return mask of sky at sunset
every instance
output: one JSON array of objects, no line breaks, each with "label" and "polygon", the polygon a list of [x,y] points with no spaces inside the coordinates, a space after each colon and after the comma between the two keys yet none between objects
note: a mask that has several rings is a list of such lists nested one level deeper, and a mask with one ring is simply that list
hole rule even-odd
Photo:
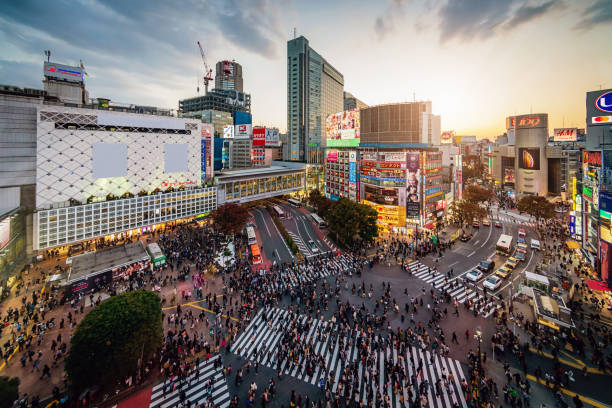
[{"label": "sky at sunset", "polygon": [[177,108],[179,99],[196,95],[197,78],[204,72],[196,41],[202,41],[210,66],[220,59],[233,59],[242,64],[245,91],[252,94],[253,124],[286,128],[286,41],[293,37],[293,28],[310,40],[310,45],[345,75],[345,89],[370,105],[403,101],[432,100],[434,113],[441,114],[443,130],[455,130],[458,134],[492,138],[504,131],[506,115],[542,112],[548,113],[550,127],[585,127],[585,92],[612,86],[612,0],[464,0],[442,1],[397,0],[383,1],[282,1],[264,0],[104,1],[82,0],[48,2],[25,0],[3,3],[0,12],[0,83],[41,89],[43,50],[51,49],[53,62],[75,64],[82,60],[87,70],[86,85],[92,97],[108,97],[114,101]]}]

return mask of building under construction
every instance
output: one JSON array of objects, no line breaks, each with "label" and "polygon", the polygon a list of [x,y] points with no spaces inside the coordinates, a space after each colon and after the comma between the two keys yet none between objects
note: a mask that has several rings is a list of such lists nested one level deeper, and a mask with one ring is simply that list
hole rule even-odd
[{"label": "building under construction", "polygon": [[234,118],[236,112],[242,112],[251,113],[251,95],[233,90],[214,89],[207,94],[185,99],[179,101],[179,109],[184,113],[195,113],[208,110],[212,110],[231,113]]}]

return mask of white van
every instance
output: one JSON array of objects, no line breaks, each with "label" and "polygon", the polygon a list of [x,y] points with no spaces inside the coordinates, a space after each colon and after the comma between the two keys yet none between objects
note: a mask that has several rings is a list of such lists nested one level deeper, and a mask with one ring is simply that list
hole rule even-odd
[{"label": "white van", "polygon": [[540,250],[540,242],[537,240],[536,239],[532,239],[531,242],[531,248],[535,250]]}]

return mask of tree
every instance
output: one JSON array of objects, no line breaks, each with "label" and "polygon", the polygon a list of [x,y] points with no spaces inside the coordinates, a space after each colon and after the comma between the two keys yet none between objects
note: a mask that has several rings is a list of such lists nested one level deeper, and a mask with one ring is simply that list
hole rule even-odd
[{"label": "tree", "polygon": [[19,398],[19,391],[20,379],[17,377],[12,377],[12,378],[3,375],[0,379],[0,406],[7,407],[13,406],[13,402]]},{"label": "tree", "polygon": [[315,189],[311,190],[308,197],[308,201],[311,206],[315,208],[318,208],[320,202],[323,198],[323,196],[319,190],[318,189]]},{"label": "tree", "polygon": [[488,203],[493,197],[493,192],[485,188],[473,184],[466,187],[463,196],[464,200],[475,204]]},{"label": "tree", "polygon": [[479,205],[475,203],[465,200],[456,200],[451,203],[449,210],[452,215],[453,221],[460,225],[467,222],[468,223],[475,219],[481,219],[487,215],[487,211]]},{"label": "tree", "polygon": [[212,214],[214,222],[214,227],[217,231],[226,235],[230,235],[238,233],[243,229],[249,215],[247,210],[240,205],[232,203],[225,203],[217,208]]},{"label": "tree", "polygon": [[319,190],[315,189],[309,193],[308,202],[315,208],[315,212],[320,216],[324,218],[330,209],[335,203],[328,198],[323,196]]},{"label": "tree", "polygon": [[337,242],[344,247],[349,247],[359,242],[371,242],[374,237],[378,236],[378,227],[376,223],[378,216],[376,210],[369,206],[364,204],[359,204],[347,199],[341,199],[332,206],[326,216],[330,231],[335,237]]},{"label": "tree", "polygon": [[140,290],[121,293],[105,301],[89,312],[79,324],[71,340],[70,351],[66,359],[65,368],[74,391],[77,393],[93,385],[98,385],[104,388],[114,385],[117,381],[133,374],[137,371],[139,359],[142,365],[157,352],[163,340],[161,302],[158,295],[149,291]]},{"label": "tree", "polygon": [[554,211],[555,205],[542,196],[534,195],[525,195],[520,197],[517,203],[517,209],[530,215],[534,217],[538,220],[542,219],[550,219],[555,216]]}]

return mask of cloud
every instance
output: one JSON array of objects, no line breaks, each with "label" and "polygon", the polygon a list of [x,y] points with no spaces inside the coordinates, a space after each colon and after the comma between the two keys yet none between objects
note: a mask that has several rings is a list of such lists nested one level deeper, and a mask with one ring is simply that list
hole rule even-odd
[{"label": "cloud", "polygon": [[374,28],[379,40],[384,39],[387,35],[395,30],[395,22],[398,17],[402,17],[405,13],[405,9],[410,0],[389,0],[387,6],[383,15],[379,16],[375,19]]},{"label": "cloud", "polygon": [[450,0],[438,9],[440,36],[441,43],[456,39],[460,41],[470,41],[474,39],[488,38],[495,35],[501,30],[507,31],[534,20],[544,15],[563,3],[559,0],[550,0],[543,2],[524,0]]},{"label": "cloud", "polygon": [[574,28],[578,30],[589,30],[599,25],[612,24],[612,2],[609,0],[598,0],[589,7],[585,9],[582,15],[582,19],[578,22]]}]

